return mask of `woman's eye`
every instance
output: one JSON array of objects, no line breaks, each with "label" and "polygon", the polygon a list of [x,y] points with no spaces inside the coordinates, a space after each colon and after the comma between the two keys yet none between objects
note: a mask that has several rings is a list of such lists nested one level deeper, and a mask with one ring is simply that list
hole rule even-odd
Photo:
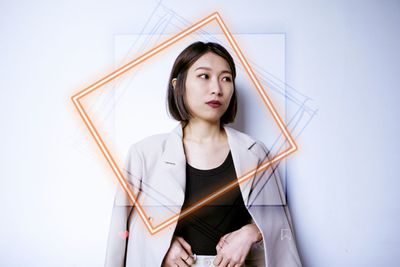
[{"label": "woman's eye", "polygon": [[201,78],[208,79],[209,78],[208,74],[202,74],[198,76]]},{"label": "woman's eye", "polygon": [[227,76],[228,77],[224,77],[223,80],[229,82],[233,81],[232,80],[231,78]]}]

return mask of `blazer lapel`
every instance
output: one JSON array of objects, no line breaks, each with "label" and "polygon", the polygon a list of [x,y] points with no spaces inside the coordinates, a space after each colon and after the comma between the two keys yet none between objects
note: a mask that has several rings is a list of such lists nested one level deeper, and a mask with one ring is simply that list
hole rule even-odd
[{"label": "blazer lapel", "polygon": [[[249,136],[230,127],[226,126],[224,128],[227,134],[228,139],[228,143],[230,147],[235,169],[238,180],[246,173],[257,167],[259,163],[259,158],[249,149],[257,142]],[[248,201],[255,175],[252,176],[252,177],[243,182],[239,184],[243,199],[245,205],[248,205]]]},{"label": "blazer lapel", "polygon": [[179,124],[170,133],[166,141],[164,151],[161,157],[162,162],[165,164],[165,170],[170,173],[171,182],[175,184],[176,191],[172,194],[175,198],[174,203],[182,205],[184,200],[186,180],[186,158],[183,145],[182,138],[183,136],[181,124]]},{"label": "blazer lapel", "polygon": [[[176,185],[177,192],[176,193],[177,203],[183,204],[186,181],[186,158],[182,141],[183,137],[182,123],[179,123],[169,135],[166,142],[164,151],[162,156],[162,160],[171,173],[173,181]],[[255,143],[255,141],[247,135],[227,126],[224,126],[232,156],[237,177],[238,179],[247,172],[257,167],[259,163],[259,159],[250,149]],[[247,205],[254,177],[254,174],[253,177],[239,184],[244,202]]]}]

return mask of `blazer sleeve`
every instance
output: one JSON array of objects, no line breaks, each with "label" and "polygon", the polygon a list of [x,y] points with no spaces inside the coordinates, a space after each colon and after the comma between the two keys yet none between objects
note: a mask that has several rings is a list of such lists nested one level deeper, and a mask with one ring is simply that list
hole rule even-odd
[{"label": "blazer sleeve", "polygon": [[[126,258],[126,251],[129,240],[129,224],[130,218],[134,209],[134,205],[129,198],[122,185],[118,183],[114,201],[108,238],[106,253],[105,266],[108,267],[121,267],[125,266]],[[129,150],[123,169],[123,173],[128,185],[135,196],[138,197],[141,189],[142,167],[142,159],[135,145],[132,145]]]},{"label": "blazer sleeve", "polygon": [[[271,267],[297,267],[302,266],[296,245],[296,241],[291,217],[290,213],[278,168],[278,164],[274,163],[267,169],[258,173],[255,178],[255,183],[252,188],[252,190],[255,196],[249,204],[250,208],[256,216],[259,227],[263,235],[263,239],[265,254],[266,266]],[[267,160],[271,160],[268,149],[263,142],[259,141],[259,148],[262,148],[260,165]],[[262,199],[261,203],[258,199]]]}]

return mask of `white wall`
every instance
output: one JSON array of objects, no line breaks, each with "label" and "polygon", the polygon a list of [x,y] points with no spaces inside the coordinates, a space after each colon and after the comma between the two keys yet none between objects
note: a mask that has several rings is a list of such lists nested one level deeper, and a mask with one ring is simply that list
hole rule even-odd
[{"label": "white wall", "polygon": [[[399,19],[400,3],[396,1],[296,1],[292,3],[280,1],[207,1],[198,4],[167,1],[161,2],[189,21],[195,21],[218,9],[233,33],[241,34],[261,34],[285,33],[286,83],[301,93],[313,99],[312,103],[319,110],[297,139],[299,151],[288,159],[288,195],[304,266],[395,266],[399,260],[400,214],[396,194],[399,184],[396,165],[400,162],[398,117],[400,109],[396,103],[399,99]],[[103,262],[110,214],[115,186],[113,175],[79,118],[69,98],[74,93],[100,78],[114,68],[114,35],[139,34],[159,1],[68,1],[60,2],[42,1],[1,1],[0,6],[0,116],[2,128],[0,136],[1,153],[0,184],[0,266],[102,266]]]}]

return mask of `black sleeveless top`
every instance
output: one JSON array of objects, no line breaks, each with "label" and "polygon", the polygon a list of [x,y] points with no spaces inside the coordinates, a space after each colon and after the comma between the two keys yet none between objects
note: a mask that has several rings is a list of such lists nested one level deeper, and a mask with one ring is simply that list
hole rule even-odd
[{"label": "black sleeveless top", "polygon": [[[244,204],[239,185],[238,183],[237,186],[207,204],[179,220],[174,234],[183,237],[191,246],[192,252],[198,255],[216,255],[216,246],[222,236],[230,232],[234,231],[251,222],[251,217],[247,209]],[[237,179],[232,157],[230,151],[224,162],[216,168],[205,170],[197,169],[186,163],[186,180],[185,199],[181,210],[183,210],[220,189],[233,181]]]}]

